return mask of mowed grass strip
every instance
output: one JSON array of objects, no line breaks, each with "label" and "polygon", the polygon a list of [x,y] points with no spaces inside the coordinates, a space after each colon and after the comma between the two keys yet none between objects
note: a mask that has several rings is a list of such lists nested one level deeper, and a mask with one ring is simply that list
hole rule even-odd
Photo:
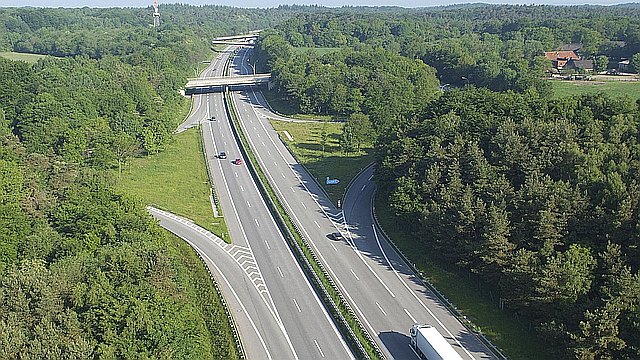
[{"label": "mowed grass strip", "polygon": [[314,114],[305,114],[299,113],[295,107],[291,105],[291,101],[284,97],[275,90],[269,90],[265,87],[261,89],[262,94],[269,104],[269,106],[279,114],[296,119],[319,120],[340,120],[341,118],[328,115]]},{"label": "mowed grass strip", "polygon": [[[285,143],[298,159],[320,183],[328,194],[332,202],[336,204],[338,199],[342,198],[345,189],[351,179],[356,176],[359,171],[373,161],[372,148],[369,146],[360,151],[347,154],[343,152],[340,146],[340,139],[342,132],[343,124],[330,122],[288,122],[271,120],[272,125]],[[322,131],[324,125],[327,136],[324,152],[322,150]],[[338,185],[326,185],[326,177],[340,180]],[[290,134],[293,140],[284,135],[285,130]]]},{"label": "mowed grass strip", "polygon": [[380,193],[375,198],[377,216],[380,224],[397,245],[410,259],[424,276],[463,314],[470,320],[510,358],[527,360],[542,359],[550,359],[554,357],[546,350],[544,341],[538,337],[531,324],[525,321],[521,321],[506,311],[501,311],[498,307],[498,295],[491,292],[474,277],[451,264],[444,264],[438,259],[438,255],[428,251],[396,218],[387,204],[385,195]]},{"label": "mowed grass strip", "polygon": [[47,55],[33,54],[29,53],[7,52],[0,52],[0,57],[1,57],[16,61],[24,61],[28,63],[34,63],[38,61],[38,60],[42,58],[47,57]]},{"label": "mowed grass strip", "polygon": [[567,81],[553,80],[551,82],[553,89],[553,94],[554,98],[559,98],[572,96],[576,96],[584,94],[596,94],[603,93],[614,97],[627,96],[634,101],[640,99],[640,81]]},{"label": "mowed grass strip", "polygon": [[122,174],[116,174],[117,182],[117,187],[120,191],[141,197],[146,204],[152,204],[192,220],[197,224],[209,230],[227,241],[229,240],[225,222],[223,218],[214,218],[210,197],[210,187],[203,156],[200,145],[200,131],[194,128],[175,135],[172,143],[166,146],[165,150],[157,154],[133,159],[123,169]]},{"label": "mowed grass strip", "polygon": [[[443,264],[439,264],[435,255],[430,253],[416,241],[414,236],[406,231],[395,218],[379,195],[376,199],[376,208],[379,219],[383,227],[405,254],[411,254],[411,259],[432,283],[442,293],[486,335],[512,359],[533,359],[550,358],[550,354],[545,351],[544,342],[539,339],[530,325],[513,317],[507,312],[499,310],[497,306],[498,300],[496,294],[490,294],[473,278],[456,269],[451,269]],[[299,161],[304,164],[328,192],[334,204],[341,197],[348,182],[365,166],[373,161],[371,147],[357,154],[344,154],[339,145],[343,123],[326,123],[327,143],[323,155],[321,143],[322,123],[314,122],[297,123],[272,120],[271,123]],[[326,176],[342,179],[340,185],[325,185]],[[294,141],[288,139],[283,131],[288,131]]]}]

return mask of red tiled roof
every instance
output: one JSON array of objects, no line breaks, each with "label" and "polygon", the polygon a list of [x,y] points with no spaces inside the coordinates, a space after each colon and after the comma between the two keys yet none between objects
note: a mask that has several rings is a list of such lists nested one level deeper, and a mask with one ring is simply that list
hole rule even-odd
[{"label": "red tiled roof", "polygon": [[560,59],[573,59],[580,60],[580,56],[578,55],[577,55],[575,51],[553,51],[549,52],[545,52],[545,54],[546,58],[552,61]]}]

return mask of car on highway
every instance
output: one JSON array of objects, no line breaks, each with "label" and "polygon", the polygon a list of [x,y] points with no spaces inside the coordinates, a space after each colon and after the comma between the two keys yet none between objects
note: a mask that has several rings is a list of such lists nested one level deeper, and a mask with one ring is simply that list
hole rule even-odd
[{"label": "car on highway", "polygon": [[225,159],[227,158],[227,154],[223,151],[224,152],[220,152],[218,155],[218,158],[221,159]]},{"label": "car on highway", "polygon": [[335,232],[327,235],[327,239],[328,238],[331,240],[344,240],[344,239],[343,235],[339,232]]},{"label": "car on highway", "polygon": [[240,158],[238,158],[234,160],[233,163],[233,164],[238,165],[242,165],[243,163],[242,159]]}]

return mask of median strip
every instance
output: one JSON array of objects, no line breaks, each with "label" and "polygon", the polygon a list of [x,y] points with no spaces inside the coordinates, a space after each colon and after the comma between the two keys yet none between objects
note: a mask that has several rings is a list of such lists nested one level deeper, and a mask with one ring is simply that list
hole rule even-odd
[{"label": "median strip", "polygon": [[237,113],[230,98],[229,92],[225,92],[224,100],[227,114],[231,120],[231,126],[234,136],[240,145],[240,149],[247,160],[247,166],[257,185],[259,190],[276,222],[301,266],[305,272],[341,331],[358,357],[370,359],[385,359],[384,355],[358,318],[310,247],[299,229],[294,223],[271,187],[254,154],[251,149],[238,121]]}]

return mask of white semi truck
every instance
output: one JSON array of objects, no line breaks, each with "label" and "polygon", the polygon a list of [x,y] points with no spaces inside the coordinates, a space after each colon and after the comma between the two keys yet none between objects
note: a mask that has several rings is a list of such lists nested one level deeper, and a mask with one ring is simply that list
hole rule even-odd
[{"label": "white semi truck", "polygon": [[420,357],[430,360],[463,360],[442,335],[435,328],[430,325],[424,324],[414,324],[410,330],[411,342],[411,346]]}]

